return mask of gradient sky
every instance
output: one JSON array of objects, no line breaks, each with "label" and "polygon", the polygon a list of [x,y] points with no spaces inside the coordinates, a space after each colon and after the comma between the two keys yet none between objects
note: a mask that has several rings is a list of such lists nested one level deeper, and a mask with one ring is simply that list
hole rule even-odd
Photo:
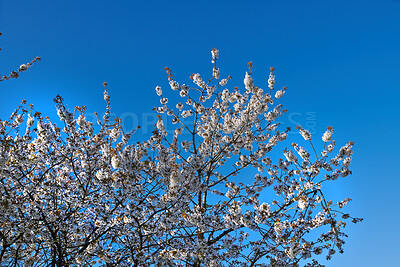
[{"label": "gradient sky", "polygon": [[288,90],[282,101],[291,116],[285,122],[289,127],[297,123],[309,128],[318,140],[328,125],[334,126],[336,143],[343,145],[349,140],[356,142],[352,166],[353,175],[332,184],[328,191],[336,201],[348,196],[354,199],[347,208],[353,216],[365,218],[364,223],[346,227],[349,236],[342,255],[336,255],[326,266],[399,266],[399,198],[400,174],[399,140],[400,62],[400,1],[391,0],[333,1],[181,1],[46,1],[0,0],[0,48],[0,74],[6,74],[39,55],[43,60],[24,73],[20,78],[0,83],[0,117],[5,120],[22,99],[26,99],[45,115],[55,116],[53,98],[61,93],[70,109],[77,105],[86,105],[89,112],[104,110],[102,83],[108,81],[113,113],[127,118],[126,127],[131,129],[134,123],[150,123],[152,108],[159,103],[153,88],[158,85],[168,88],[164,67],[169,66],[178,82],[189,83],[189,75],[198,71],[206,76],[211,74],[210,51],[214,46],[220,50],[219,64],[222,76],[233,75],[232,85],[241,86],[248,61],[253,61],[255,85],[265,88],[269,66],[276,67],[277,87],[287,86]]}]

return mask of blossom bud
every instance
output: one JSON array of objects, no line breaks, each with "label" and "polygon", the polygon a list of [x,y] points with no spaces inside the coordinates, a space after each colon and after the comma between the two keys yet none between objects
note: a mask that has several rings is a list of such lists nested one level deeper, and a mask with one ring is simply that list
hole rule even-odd
[{"label": "blossom bud", "polygon": [[322,139],[324,142],[328,142],[332,139],[333,129],[332,127],[328,127],[327,131],[323,134]]}]

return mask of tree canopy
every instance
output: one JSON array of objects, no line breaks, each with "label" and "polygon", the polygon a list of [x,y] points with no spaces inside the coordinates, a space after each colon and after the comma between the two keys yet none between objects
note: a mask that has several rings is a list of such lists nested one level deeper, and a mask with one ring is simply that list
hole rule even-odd
[{"label": "tree canopy", "polygon": [[[350,166],[354,145],[351,141],[337,149],[333,137],[333,127],[328,127],[320,140],[304,128],[297,126],[297,130],[304,140],[304,145],[289,141],[291,128],[283,128],[276,120],[287,112],[279,102],[288,88],[275,89],[275,69],[271,67],[265,90],[254,82],[252,76],[253,67],[250,62],[242,86],[230,86],[231,77],[221,78],[218,64],[219,52],[215,47],[212,52],[212,74],[208,80],[196,72],[190,76],[190,85],[178,83],[174,78],[171,69],[166,68],[170,89],[164,90],[158,85],[155,89],[161,104],[154,110],[160,114],[151,136],[147,141],[134,142],[135,131],[125,132],[120,119],[110,120],[110,97],[106,83],[104,87],[105,113],[94,122],[87,120],[85,106],[68,110],[61,95],[54,99],[60,122],[54,122],[23,101],[10,117],[0,121],[0,261],[3,266],[276,266],[320,266],[314,255],[323,254],[329,260],[335,252],[343,252],[346,221],[358,222],[363,219],[351,217],[343,208],[351,199],[336,201],[325,198],[323,187],[350,174]],[[282,152],[283,158],[273,159],[270,152],[283,146],[287,147]],[[174,93],[179,94],[182,102],[170,103],[167,97]],[[312,142],[324,143],[323,150],[318,153]],[[26,70],[32,63],[20,66],[18,73]],[[13,72],[1,80],[19,77]]]}]

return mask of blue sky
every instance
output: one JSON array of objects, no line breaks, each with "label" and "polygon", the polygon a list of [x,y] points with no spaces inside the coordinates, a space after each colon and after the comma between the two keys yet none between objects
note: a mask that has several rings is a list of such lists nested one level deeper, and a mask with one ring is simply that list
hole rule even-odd
[{"label": "blue sky", "polygon": [[134,121],[150,123],[152,108],[159,103],[153,88],[157,85],[168,87],[164,67],[169,65],[177,80],[188,83],[190,74],[197,72],[209,74],[211,70],[210,51],[214,46],[220,50],[220,65],[222,76],[231,75],[235,83],[241,86],[248,61],[253,61],[255,82],[265,87],[269,66],[276,67],[277,86],[288,86],[283,103],[292,115],[290,124],[298,123],[308,127],[319,137],[329,124],[334,126],[336,143],[344,144],[349,140],[355,141],[355,153],[352,165],[353,175],[333,185],[328,192],[338,200],[349,195],[353,200],[348,207],[352,215],[366,218],[362,224],[349,225],[347,229],[349,234],[343,255],[337,255],[326,266],[400,266],[398,255],[399,223],[398,189],[400,185],[399,173],[396,167],[400,165],[398,136],[400,131],[399,108],[400,92],[400,1],[391,0],[355,1],[224,1],[49,1],[0,1],[0,31],[4,34],[0,39],[0,73],[5,74],[39,55],[43,60],[17,79],[1,83],[0,115],[3,119],[11,113],[21,99],[25,99],[43,113],[54,116],[55,110],[52,99],[60,93],[69,107],[86,104],[89,112],[103,111],[102,83],[108,81],[113,113],[127,118],[126,127],[132,127]]}]

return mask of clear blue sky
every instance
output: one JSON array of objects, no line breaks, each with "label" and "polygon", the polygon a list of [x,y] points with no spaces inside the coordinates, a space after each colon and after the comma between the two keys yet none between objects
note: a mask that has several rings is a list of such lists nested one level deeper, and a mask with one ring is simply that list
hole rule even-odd
[{"label": "clear blue sky", "polygon": [[399,229],[399,158],[400,44],[400,1],[391,0],[335,1],[178,1],[16,1],[0,1],[0,31],[4,34],[0,39],[0,73],[5,74],[38,55],[44,59],[17,79],[1,83],[0,118],[6,118],[24,97],[42,113],[54,116],[55,110],[52,99],[60,93],[70,107],[86,104],[89,112],[103,111],[102,83],[108,81],[113,112],[139,122],[147,120],[153,106],[159,104],[153,88],[157,85],[168,87],[163,67],[170,66],[178,81],[189,82],[188,77],[194,72],[210,73],[210,49],[215,46],[221,51],[220,65],[223,76],[232,75],[241,87],[247,62],[253,60],[255,81],[263,88],[269,66],[275,66],[278,86],[288,86],[288,91],[283,101],[285,106],[292,114],[292,121],[309,127],[320,136],[328,125],[334,126],[336,143],[343,144],[352,139],[356,143],[352,169],[354,174],[333,185],[329,193],[337,200],[349,195],[354,201],[348,206],[352,215],[366,218],[362,224],[348,226],[349,235],[343,255],[338,255],[326,266],[400,266],[399,254]]}]

